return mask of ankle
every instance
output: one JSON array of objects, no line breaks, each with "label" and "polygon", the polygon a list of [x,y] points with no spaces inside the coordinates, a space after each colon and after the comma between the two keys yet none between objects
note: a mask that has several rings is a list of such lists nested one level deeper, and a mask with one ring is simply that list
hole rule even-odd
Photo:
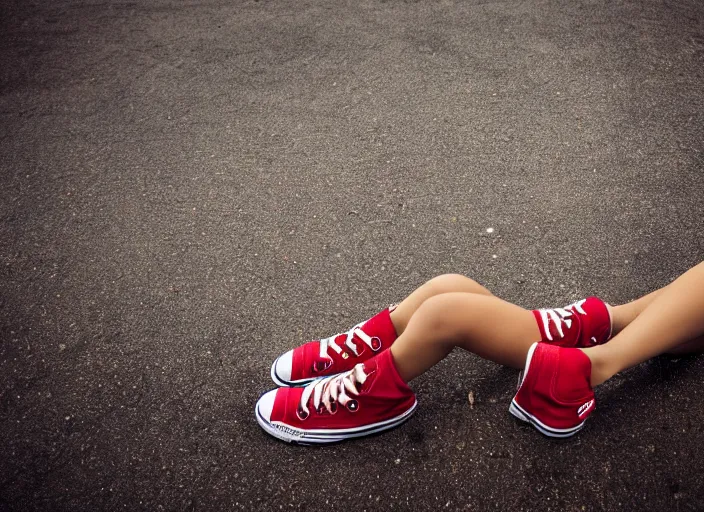
[{"label": "ankle", "polygon": [[609,364],[609,360],[601,354],[602,350],[597,350],[601,347],[592,347],[594,348],[580,349],[591,360],[591,372],[590,383],[593,388],[603,383],[612,377],[617,371]]},{"label": "ankle", "polygon": [[610,304],[605,302],[606,307],[609,314],[610,326],[610,332],[609,339],[613,337],[616,334],[617,324],[615,317],[617,316],[616,310],[617,306],[615,307]]},{"label": "ankle", "polygon": [[611,318],[612,328],[611,337],[613,337],[626,327],[635,317],[634,313],[630,304],[611,306],[607,304]]},{"label": "ankle", "polygon": [[390,311],[390,318],[396,332],[396,336],[400,336],[406,328],[409,319],[404,317],[404,316],[396,307]]}]

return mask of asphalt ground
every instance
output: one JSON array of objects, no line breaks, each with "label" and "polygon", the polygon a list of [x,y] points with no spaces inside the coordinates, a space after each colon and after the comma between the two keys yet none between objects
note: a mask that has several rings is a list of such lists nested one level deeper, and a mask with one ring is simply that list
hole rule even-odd
[{"label": "asphalt ground", "polygon": [[558,306],[594,293],[617,304],[662,286],[704,258],[704,3],[697,0],[460,2],[326,1],[7,1],[0,4],[0,510],[99,511],[126,510],[704,510],[704,357],[653,359],[597,389],[598,408],[581,433],[567,441],[548,440],[507,414],[518,373],[459,351],[412,383],[421,406],[409,423],[383,435],[324,448],[290,447],[259,429],[252,410],[259,395],[273,387],[268,370],[275,356],[309,339],[345,330],[439,273],[458,272],[472,276],[503,298],[528,307]]}]

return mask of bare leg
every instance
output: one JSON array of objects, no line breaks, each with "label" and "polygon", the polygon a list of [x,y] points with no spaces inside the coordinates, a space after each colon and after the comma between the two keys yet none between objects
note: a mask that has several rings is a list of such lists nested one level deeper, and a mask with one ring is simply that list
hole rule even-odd
[{"label": "bare leg", "polygon": [[612,336],[616,335],[640,315],[640,314],[656,297],[664,288],[657,290],[637,299],[622,305],[615,306],[612,311]]},{"label": "bare leg", "polygon": [[[540,334],[535,319],[530,311],[492,296],[489,291],[464,276],[446,275],[430,281],[411,294],[393,313],[400,312],[400,322],[403,330],[391,349],[399,374],[407,382],[420,375],[445,357],[457,346],[498,363],[516,368],[522,368],[529,348],[533,342],[540,340]],[[661,294],[671,295],[670,285],[627,304],[610,308],[615,334],[624,331],[607,344],[597,348],[608,347],[628,332],[623,330],[650,307]],[[704,337],[692,339],[685,334],[684,340],[663,349],[672,353],[683,353],[704,349]],[[643,345],[648,343],[647,339],[636,344],[636,349],[647,350]],[[653,354],[641,360],[646,359],[664,351],[655,349]],[[466,288],[467,292],[455,291],[459,288]],[[441,290],[451,290],[444,294]]]},{"label": "bare leg", "polygon": [[663,289],[659,290],[640,314],[607,344],[583,350],[592,362],[592,371],[591,384],[595,386],[607,380],[615,374],[660,354],[679,348],[697,348],[700,341],[695,339],[704,334],[704,263],[700,263]]},{"label": "bare leg", "polygon": [[470,278],[457,274],[446,274],[435,277],[418,288],[399,304],[391,314],[391,319],[398,335],[402,335],[412,316],[427,299],[439,295],[452,292],[461,292],[478,294],[483,295],[492,295],[490,291]]},{"label": "bare leg", "polygon": [[529,348],[533,342],[541,340],[540,332],[534,317],[530,311],[492,296],[472,293],[459,293],[455,292],[434,296],[424,301],[410,319],[406,329],[390,349],[400,376],[407,382],[418,376],[447,356],[454,347],[458,346],[492,361],[517,368],[522,368]]},{"label": "bare leg", "polygon": [[[644,311],[662,291],[667,289],[667,286],[649,294],[623,305],[612,307],[611,311],[613,323],[612,326],[612,337],[620,332]],[[679,355],[697,353],[704,351],[704,336],[700,336],[667,351],[668,354]]]},{"label": "bare leg", "polygon": [[[407,382],[423,373],[445,357],[457,346],[495,362],[516,368],[522,368],[529,348],[533,342],[540,340],[540,333],[534,317],[530,311],[492,296],[490,292],[477,283],[461,275],[443,275],[430,281],[419,288],[400,304],[391,316],[400,336],[391,348],[392,354],[400,375]],[[609,308],[614,320],[614,330],[621,329],[635,318],[650,301],[645,297],[626,305]]]}]

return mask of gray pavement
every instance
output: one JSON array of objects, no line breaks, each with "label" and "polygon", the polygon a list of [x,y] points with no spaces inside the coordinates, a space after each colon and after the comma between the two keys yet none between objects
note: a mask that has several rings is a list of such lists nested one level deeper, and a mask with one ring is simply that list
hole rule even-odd
[{"label": "gray pavement", "polygon": [[500,296],[524,306],[562,305],[591,293],[621,303],[665,284],[704,257],[704,4],[699,1],[360,1],[31,2],[7,0],[0,10],[0,510],[102,511],[123,510],[703,510],[704,501],[704,358],[656,359],[621,375],[597,390],[598,409],[583,432],[569,441],[554,442],[515,422],[507,412],[517,372],[458,352],[412,383],[420,402],[418,414],[401,428],[373,438],[317,449],[291,447],[266,435],[257,425],[252,410],[259,395],[273,387],[267,371],[277,354],[311,338],[345,330],[439,273],[458,272],[473,276]]}]

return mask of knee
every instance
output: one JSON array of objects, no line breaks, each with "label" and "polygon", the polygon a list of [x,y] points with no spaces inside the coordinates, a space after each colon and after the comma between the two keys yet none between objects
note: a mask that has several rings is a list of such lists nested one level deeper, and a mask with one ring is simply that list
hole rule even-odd
[{"label": "knee", "polygon": [[488,290],[475,281],[461,274],[443,274],[432,279],[425,283],[424,287],[430,290],[432,295],[436,295],[455,292],[464,292],[489,294]]},{"label": "knee", "polygon": [[424,301],[416,313],[420,319],[421,318],[427,329],[438,335],[438,339],[453,339],[462,334],[467,315],[471,313],[471,308],[468,307],[467,301],[469,297],[466,293],[460,293],[450,292],[433,296]]}]

